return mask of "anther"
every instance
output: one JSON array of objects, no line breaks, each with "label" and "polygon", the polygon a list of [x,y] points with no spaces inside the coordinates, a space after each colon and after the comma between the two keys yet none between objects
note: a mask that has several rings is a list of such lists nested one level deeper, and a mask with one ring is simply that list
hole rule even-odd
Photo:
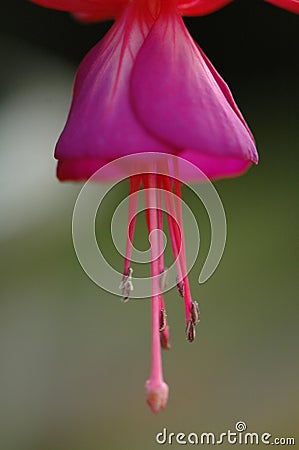
[{"label": "anther", "polygon": [[165,330],[167,323],[167,314],[165,309],[164,308],[160,310],[160,326],[159,331],[161,332]]},{"label": "anther", "polygon": [[184,297],[185,289],[184,282],[183,280],[179,280],[177,276],[177,286],[178,292],[181,297]]},{"label": "anther", "polygon": [[160,278],[160,287],[161,291],[164,291],[167,287],[167,273],[165,269],[165,268],[161,271]]},{"label": "anther", "polygon": [[171,348],[171,344],[170,346],[168,335],[167,336],[164,332],[160,332],[160,343],[162,348],[166,350],[170,350]]},{"label": "anther", "polygon": [[195,338],[195,325],[193,323],[191,318],[188,322],[186,329],[186,338],[189,342],[193,342]]},{"label": "anther", "polygon": [[128,273],[128,275],[123,275],[119,288],[120,290],[121,288],[122,292],[123,301],[126,302],[128,301],[131,293],[134,289],[132,281],[132,277],[133,269],[131,268],[129,268]]},{"label": "anther", "polygon": [[200,315],[199,306],[197,302],[195,301],[192,302],[191,313],[191,318],[193,325],[196,325],[200,320]]}]

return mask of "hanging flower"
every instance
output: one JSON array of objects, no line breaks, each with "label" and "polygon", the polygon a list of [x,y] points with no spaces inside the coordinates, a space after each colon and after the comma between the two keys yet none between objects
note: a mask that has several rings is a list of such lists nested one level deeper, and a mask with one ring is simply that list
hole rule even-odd
[{"label": "hanging flower", "polygon": [[[226,4],[228,0],[200,0],[196,1],[164,0],[134,0],[129,2],[122,0],[105,1],[97,0],[36,0],[42,5],[70,11],[82,20],[91,20],[117,16],[117,20],[108,33],[88,54],[80,65],[76,78],[71,109],[64,129],[58,141],[55,152],[58,163],[57,175],[60,180],[85,180],[107,163],[128,154],[144,153],[145,171],[130,178],[130,194],[137,193],[143,186],[146,202],[146,216],[149,233],[152,237],[153,230],[162,230],[161,191],[163,189],[172,248],[177,267],[177,284],[179,295],[184,299],[187,341],[193,342],[195,335],[195,327],[199,320],[199,305],[192,299],[186,269],[180,185],[175,176],[176,168],[171,168],[167,155],[176,155],[194,164],[210,178],[236,176],[247,170],[251,163],[257,163],[258,157],[253,137],[240,112],[227,86],[200,48],[190,36],[181,17],[181,13],[196,14],[205,14]],[[151,241],[152,306],[152,365],[150,377],[146,384],[147,401],[153,411],[157,412],[165,407],[168,395],[168,387],[163,378],[161,359],[161,348],[169,349],[169,333],[167,317],[162,295],[165,281],[165,271],[161,241],[158,236]],[[130,261],[135,224],[136,200],[129,200],[129,221],[128,238],[123,277],[120,286],[125,302],[129,299],[133,287],[132,270]]]}]

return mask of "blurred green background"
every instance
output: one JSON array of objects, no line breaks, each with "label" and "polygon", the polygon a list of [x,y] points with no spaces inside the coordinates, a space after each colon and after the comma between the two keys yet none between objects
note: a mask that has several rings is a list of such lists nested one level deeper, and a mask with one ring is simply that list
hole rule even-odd
[{"label": "blurred green background", "polygon": [[[195,343],[191,345],[185,341],[183,308],[175,290],[166,295],[171,332],[172,351],[164,353],[164,371],[170,390],[168,408],[155,417],[145,404],[144,383],[149,374],[150,348],[150,302],[137,300],[124,304],[117,298],[101,290],[88,279],[76,259],[71,240],[71,220],[74,203],[81,186],[76,184],[60,184],[55,179],[55,162],[52,155],[55,142],[63,125],[68,110],[76,65],[84,54],[109,27],[109,23],[86,27],[76,23],[66,14],[46,10],[25,2],[13,1],[3,5],[0,44],[2,62],[0,100],[1,221],[0,386],[0,447],[4,450],[40,450],[149,449],[158,448],[154,438],[165,426],[169,432],[222,432],[234,428],[236,421],[245,420],[249,431],[268,432],[275,436],[294,436],[299,443],[299,399],[298,322],[299,316],[296,236],[298,225],[298,78],[298,17],[258,1],[238,1],[209,17],[187,19],[188,27],[232,88],[238,103],[256,136],[261,162],[241,178],[215,182],[224,205],[228,223],[228,239],[223,259],[215,274],[206,284],[199,286],[196,281],[209,244],[210,233],[208,221],[202,209],[185,189],[185,200],[195,209],[201,227],[202,251],[190,275],[194,298],[200,301],[202,318]],[[124,195],[117,189],[113,192],[111,205]],[[116,254],[112,259],[117,268],[121,263]]]}]

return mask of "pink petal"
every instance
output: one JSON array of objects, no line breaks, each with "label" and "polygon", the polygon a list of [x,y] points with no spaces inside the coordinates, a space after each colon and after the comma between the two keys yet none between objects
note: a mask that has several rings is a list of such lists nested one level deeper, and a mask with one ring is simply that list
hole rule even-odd
[{"label": "pink petal", "polygon": [[55,158],[64,161],[64,177],[66,173],[65,164],[67,160],[111,160],[127,154],[141,152],[169,152],[173,149],[160,139],[153,136],[140,124],[131,106],[129,87],[129,82],[133,65],[137,54],[152,24],[152,20],[144,20],[133,7],[128,7],[103,40],[92,49],[80,65],[76,78],[72,104],[68,120],[56,147]]},{"label": "pink petal", "polygon": [[190,149],[212,157],[225,157],[257,162],[258,158],[253,139],[227,87],[196,45],[188,33],[181,18],[174,12],[167,11],[162,13],[153,26],[137,57],[133,72],[131,85],[132,99],[137,115],[148,130],[170,144],[182,150]]},{"label": "pink petal", "polygon": [[196,42],[195,43],[199,51],[207,66],[221,90],[227,101],[230,105],[245,127],[253,140],[254,140],[254,138],[237,105],[235,102],[231,92],[228,86],[216,70],[210,61]]},{"label": "pink petal", "polygon": [[221,8],[233,0],[190,0],[179,0],[178,6],[180,11],[183,15],[204,15],[209,14]]},{"label": "pink petal", "polygon": [[[214,179],[239,176],[247,170],[250,166],[252,162],[236,158],[225,156],[217,156],[217,157],[209,155],[193,150],[185,150],[179,153],[179,155],[183,159],[192,163],[199,167],[209,179]],[[184,166],[180,163],[181,169],[181,173],[183,169],[183,178],[189,181],[200,181],[198,173],[195,179],[193,172],[193,170],[189,169],[188,165]]]},{"label": "pink petal", "polygon": [[288,10],[295,13],[299,14],[299,0],[265,0],[268,2],[273,4],[277,6]]}]

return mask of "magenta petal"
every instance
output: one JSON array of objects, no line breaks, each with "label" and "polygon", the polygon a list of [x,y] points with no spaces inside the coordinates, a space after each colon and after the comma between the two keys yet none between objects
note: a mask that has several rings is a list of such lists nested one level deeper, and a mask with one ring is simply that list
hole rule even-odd
[{"label": "magenta petal", "polygon": [[166,12],[157,19],[137,57],[133,72],[131,85],[132,99],[137,115],[144,125],[154,134],[167,141],[175,147],[182,149],[191,149],[213,157],[229,157],[249,161],[257,162],[258,158],[253,138],[233,100],[227,87],[215,70],[198,49],[196,45],[188,33],[181,18],[175,13]]},{"label": "magenta petal", "polygon": [[69,180],[86,180],[90,178],[95,172],[105,165],[109,161],[97,159],[93,160],[94,159],[74,159],[72,160],[62,160],[58,161],[57,170],[57,176],[60,181]]},{"label": "magenta petal", "polygon": [[145,152],[167,152],[171,150],[169,146],[153,136],[140,124],[131,106],[129,90],[131,72],[137,53],[142,45],[152,23],[148,23],[139,16],[137,11],[132,12],[132,8],[128,7],[103,40],[91,50],[79,67],[75,83],[72,106],[66,125],[60,137],[56,147],[55,157],[60,160],[88,159],[111,160],[130,153]]},{"label": "magenta petal", "polygon": [[254,138],[237,105],[235,102],[231,92],[228,86],[216,70],[210,61],[196,42],[195,43],[199,51],[207,66],[226,99],[229,104],[233,110],[239,118],[247,130],[251,137],[254,142]]},{"label": "magenta petal", "polygon": [[[180,152],[179,156],[185,160],[190,162],[200,168],[209,179],[214,179],[239,176],[243,173],[250,167],[251,163],[250,161],[226,156],[213,156],[196,151],[192,150],[185,150]],[[189,174],[186,170],[189,166],[185,166],[183,174],[187,180],[192,180],[192,173]],[[198,178],[193,181],[200,181]]]}]

